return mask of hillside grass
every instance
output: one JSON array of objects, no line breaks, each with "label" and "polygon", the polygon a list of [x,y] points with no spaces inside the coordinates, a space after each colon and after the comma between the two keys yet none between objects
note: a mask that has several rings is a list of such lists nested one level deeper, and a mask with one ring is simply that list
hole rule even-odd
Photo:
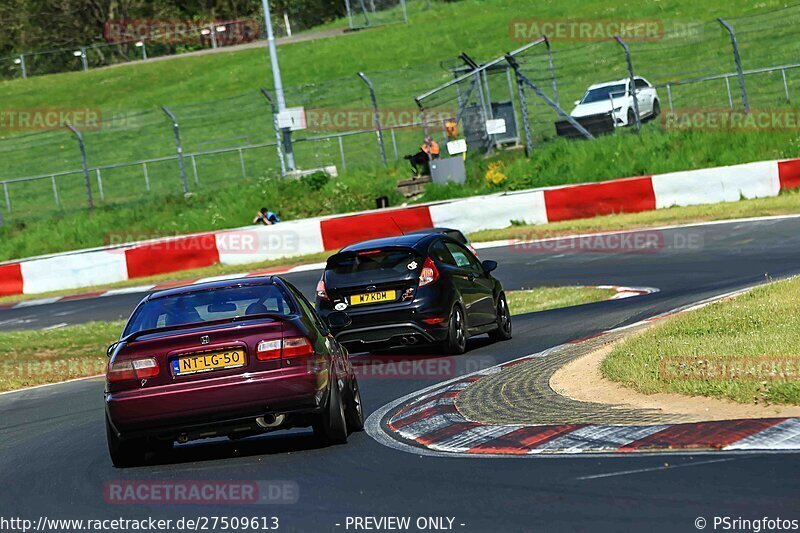
[{"label": "hillside grass", "polygon": [[719,397],[742,403],[771,404],[800,404],[800,301],[797,297],[800,287],[800,277],[759,287],[730,300],[720,302],[669,319],[665,322],[620,344],[603,362],[601,368],[604,376],[646,394],[669,392],[697,396]]}]

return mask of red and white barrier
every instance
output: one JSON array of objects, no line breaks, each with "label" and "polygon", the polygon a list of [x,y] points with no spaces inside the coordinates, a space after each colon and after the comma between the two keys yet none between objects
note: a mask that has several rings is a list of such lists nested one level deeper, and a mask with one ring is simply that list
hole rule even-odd
[{"label": "red and white barrier", "polygon": [[272,226],[254,226],[67,253],[0,264],[0,295],[32,294],[97,285],[208,266],[218,263],[232,265],[245,264],[335,250],[354,242],[396,235],[405,232],[433,227],[454,227],[468,233],[480,230],[509,227],[515,220],[535,225],[616,213],[633,213],[669,207],[719,203],[779,195],[780,190],[800,188],[800,158],[786,161],[770,161],[723,167],[491,195],[406,207],[292,221]]}]

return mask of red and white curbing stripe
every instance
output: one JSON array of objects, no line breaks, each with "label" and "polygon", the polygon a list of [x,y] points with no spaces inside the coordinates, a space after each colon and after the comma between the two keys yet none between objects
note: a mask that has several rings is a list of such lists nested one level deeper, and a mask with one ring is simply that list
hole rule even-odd
[{"label": "red and white curbing stripe", "polygon": [[441,226],[458,228],[465,232],[509,227],[515,221],[538,224],[618,213],[632,213],[670,207],[717,203],[778,195],[781,190],[800,187],[800,160],[770,161],[723,167],[491,195],[406,207],[292,221],[265,227],[249,227],[77,251],[0,264],[0,296],[33,294],[107,284],[143,277],[220,264],[230,265],[245,264],[334,250],[359,241],[396,235],[400,232]]},{"label": "red and white curbing stripe", "polygon": [[[405,397],[373,413],[367,421],[367,431],[381,443],[404,451],[434,455],[485,457],[534,456],[636,452],[725,451],[800,451],[800,418],[779,418],[728,420],[675,424],[639,425],[560,424],[539,426],[488,424],[466,420],[456,408],[456,397],[470,384],[504,369],[533,359],[546,357],[563,346],[553,348],[444,383]],[[649,322],[689,311],[746,291],[742,290],[713,298],[692,306],[651,318],[643,322]],[[640,323],[604,332],[600,335],[635,327]]]}]

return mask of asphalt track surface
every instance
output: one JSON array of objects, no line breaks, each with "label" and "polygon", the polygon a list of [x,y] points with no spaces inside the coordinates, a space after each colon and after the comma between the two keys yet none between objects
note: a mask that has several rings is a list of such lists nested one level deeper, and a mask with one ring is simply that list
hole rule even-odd
[{"label": "asphalt track surface", "polygon": [[[128,470],[114,470],[106,454],[101,380],[87,380],[0,396],[0,516],[67,518],[177,518],[183,516],[278,516],[283,531],[344,531],[347,516],[453,516],[456,531],[616,531],[625,530],[696,531],[695,518],[704,516],[711,531],[713,517],[800,519],[800,455],[790,454],[570,457],[523,459],[479,459],[422,456],[385,447],[364,433],[352,434],[347,445],[319,449],[307,431],[284,432],[233,443],[223,440],[201,441],[181,446],[155,464]],[[563,253],[531,247],[510,247],[481,250],[481,257],[501,262],[497,274],[508,289],[564,284],[648,286],[661,289],[657,294],[514,317],[514,340],[496,345],[477,337],[464,357],[441,359],[449,375],[419,373],[401,377],[362,377],[360,381],[366,415],[396,399],[449,378],[633,322],[722,293],[800,273],[800,217],[696,226],[654,232],[660,249],[623,254],[619,248],[598,252]],[[109,505],[104,498],[105,483],[118,480],[289,480],[299,488],[298,503],[272,506],[190,505]],[[0,329],[41,328],[58,324],[127,317],[140,296],[128,295],[0,311]],[[286,276],[311,295],[319,274],[312,272]],[[355,357],[364,372],[381,363],[379,358]]]}]

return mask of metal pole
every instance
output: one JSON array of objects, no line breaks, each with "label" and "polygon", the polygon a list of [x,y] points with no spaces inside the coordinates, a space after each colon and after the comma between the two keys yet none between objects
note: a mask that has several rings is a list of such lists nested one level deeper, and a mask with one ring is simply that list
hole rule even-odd
[{"label": "metal pole", "polygon": [[359,71],[357,74],[364,82],[367,86],[369,90],[374,113],[374,121],[381,158],[384,166],[388,166],[384,143],[378,107],[374,87],[371,81],[363,72]]},{"label": "metal pole", "polygon": [[668,83],[666,86],[670,111],[670,112],[674,112],[672,96],[671,87],[672,86]]},{"label": "metal pole", "polygon": [[88,64],[86,52],[86,49],[87,48],[83,47],[79,50],[81,50],[81,59],[83,70],[84,71],[88,71]]},{"label": "metal pole", "polygon": [[51,176],[52,187],[53,189],[55,206],[58,207],[60,203],[56,181],[54,175]]},{"label": "metal pole", "polygon": [[288,37],[291,37],[292,35],[291,27],[287,12],[283,12],[283,16],[286,32]]},{"label": "metal pole", "polygon": [[395,160],[399,160],[399,155],[396,137],[395,130],[394,128],[391,128],[391,134],[394,152],[395,156]]},{"label": "metal pole", "polygon": [[20,65],[23,79],[27,79],[27,72],[24,54],[23,54],[19,56]]},{"label": "metal pole", "polygon": [[143,164],[143,170],[146,188],[147,192],[151,192],[151,188],[149,179],[147,163],[145,161]]},{"label": "metal pole", "polygon": [[178,158],[184,194],[188,194],[188,185],[185,167],[184,157],[180,137],[179,124],[175,115],[165,106],[161,106],[162,111],[169,117],[173,125],[173,130]]},{"label": "metal pole", "polygon": [[343,144],[342,137],[338,135],[338,141],[340,153],[342,164],[342,168],[343,172],[346,171],[346,162]]},{"label": "metal pole", "polygon": [[286,176],[286,165],[284,159],[282,148],[281,132],[278,123],[277,111],[273,100],[269,93],[265,88],[261,88],[260,90],[267,100],[270,106],[273,120],[273,126],[275,131],[277,152],[282,176]]},{"label": "metal pole", "polygon": [[731,89],[729,79],[726,75],[725,79],[727,91],[729,102],[729,107],[732,112],[734,108],[734,107]]},{"label": "metal pole", "polygon": [[[286,106],[279,64],[269,8],[268,0],[262,0],[262,5],[267,33],[270,59],[277,104],[279,115],[285,111]],[[292,147],[290,128],[283,128],[283,137],[286,159],[286,166],[288,171],[293,171],[296,169]]]},{"label": "metal pole", "polygon": [[733,49],[733,54],[737,69],[742,98],[743,105],[745,113],[749,113],[750,111],[744,76],[741,59],[739,52],[738,42],[733,28],[727,21],[722,18],[717,18],[717,21],[729,32]]},{"label": "metal pole", "polygon": [[351,8],[349,0],[345,0],[345,3],[348,21],[349,28],[352,29],[354,28],[353,24]]},{"label": "metal pole", "polygon": [[104,192],[100,168],[96,169],[96,176],[101,202],[104,202],[105,198],[104,197]]},{"label": "metal pole", "polygon": [[533,145],[532,134],[529,119],[527,103],[524,88],[524,83],[516,69],[515,70],[515,74],[518,90],[518,95],[520,103],[521,116],[523,124],[523,128],[525,137],[525,151],[526,157],[530,157],[533,149]]},{"label": "metal pole", "polygon": [[[507,64],[506,67],[506,75],[508,86],[509,94],[509,98],[512,105],[512,111],[515,118],[517,115],[517,104],[515,103],[513,85],[511,75],[511,70]],[[517,139],[521,139],[521,132],[520,125],[519,121],[515,120],[516,126],[516,133]]]},{"label": "metal pole", "polygon": [[554,98],[555,103],[560,106],[560,103],[558,90],[557,81],[551,47],[551,43],[545,34],[544,39],[544,43],[545,43],[548,56],[548,63],[552,82]]},{"label": "metal pole", "polygon": [[246,173],[245,164],[243,156],[243,152],[241,148],[238,150],[240,162],[242,177],[242,178],[246,178]]},{"label": "metal pole", "polygon": [[637,91],[635,84],[635,77],[631,59],[630,50],[627,44],[622,40],[620,36],[614,36],[615,40],[618,42],[625,52],[626,60],[630,81],[630,88],[633,99],[636,129],[637,133],[641,131],[641,121]]},{"label": "metal pole", "polygon": [[404,21],[406,23],[408,23],[408,18],[407,9],[406,5],[405,0],[400,0],[401,7]]},{"label": "metal pole", "polygon": [[212,44],[212,49],[216,49],[218,45],[217,46],[216,31],[216,24],[212,24],[210,27]]},{"label": "metal pole", "polygon": [[787,102],[790,102],[790,95],[787,80],[786,73],[785,69],[781,69],[782,77],[783,82],[786,96]]},{"label": "metal pole", "polygon": [[145,39],[143,39],[141,40],[142,46],[141,44],[142,52],[142,60],[146,61],[148,58],[147,54],[146,43]]},{"label": "metal pole", "polygon": [[191,156],[194,178],[195,185],[199,185],[199,179],[196,162],[195,156],[193,153]]},{"label": "metal pole", "polygon": [[10,212],[12,208],[11,205],[10,196],[8,188],[8,184],[7,182],[3,182],[4,193],[5,197],[7,210]]},{"label": "metal pole", "polygon": [[566,120],[580,133],[587,139],[594,139],[595,137],[579,123],[545,94],[530,80],[519,71],[519,65],[515,58],[510,54],[506,54],[504,57],[509,64],[515,69],[515,73],[519,80],[532,89],[534,93],[547,103],[551,107],[561,116]]},{"label": "metal pole", "polygon": [[[89,209],[93,209],[94,205],[92,195],[91,183],[87,164],[87,160],[84,142],[82,134],[71,124],[67,122],[66,126],[75,136],[78,141],[79,147],[81,154],[83,172]],[[6,189],[6,196],[8,200],[8,193]]]}]

